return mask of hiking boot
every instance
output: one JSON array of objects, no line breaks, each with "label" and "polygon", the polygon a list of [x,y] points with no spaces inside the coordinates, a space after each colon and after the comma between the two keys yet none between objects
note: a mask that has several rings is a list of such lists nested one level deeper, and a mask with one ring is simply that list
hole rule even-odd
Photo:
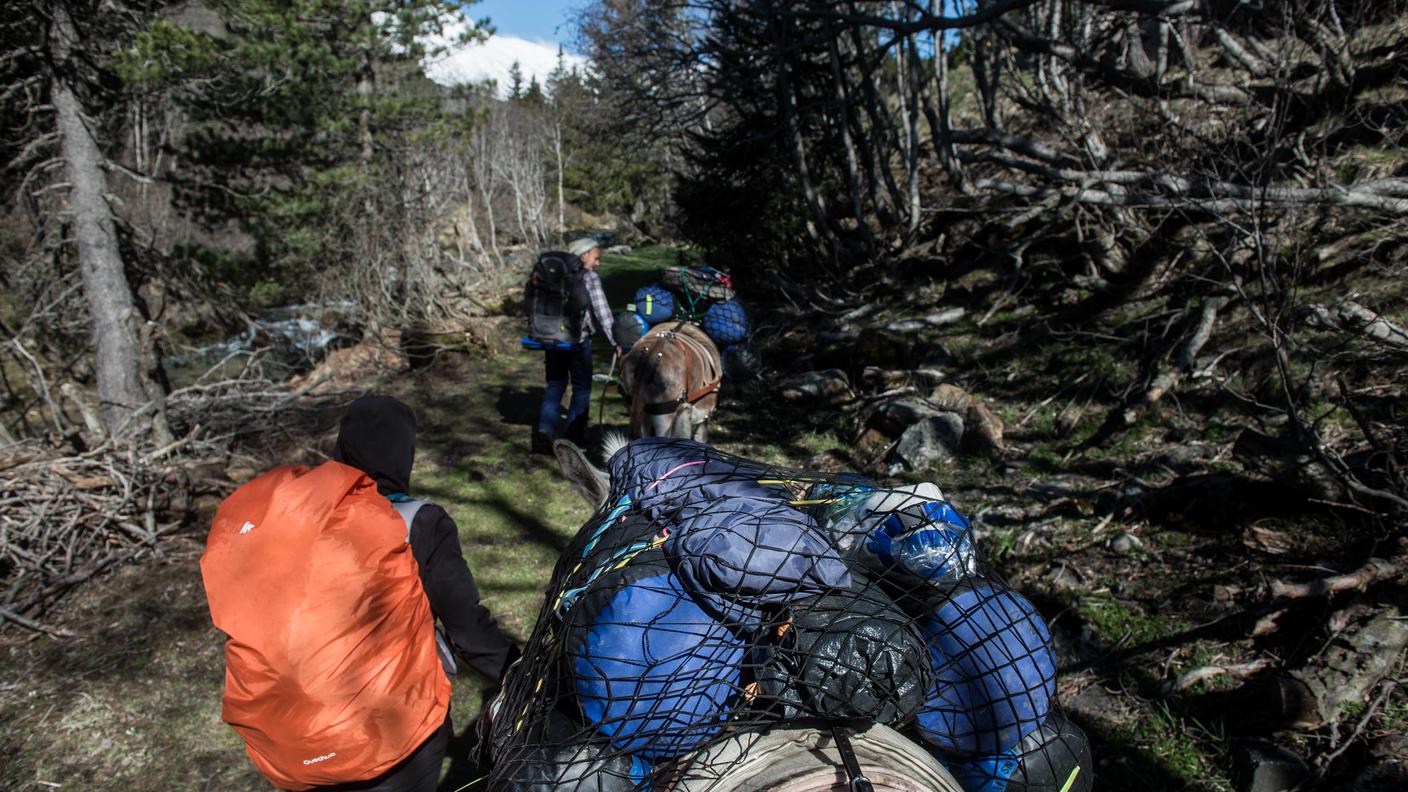
[{"label": "hiking boot", "polygon": [[552,455],[553,451],[552,445],[553,441],[549,435],[543,432],[535,430],[532,435],[531,444],[531,453],[535,454]]}]

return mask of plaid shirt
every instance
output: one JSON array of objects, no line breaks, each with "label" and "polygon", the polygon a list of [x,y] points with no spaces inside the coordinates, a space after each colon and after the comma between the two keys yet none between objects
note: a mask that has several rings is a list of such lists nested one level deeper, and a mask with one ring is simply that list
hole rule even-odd
[{"label": "plaid shirt", "polygon": [[615,344],[612,337],[613,323],[613,316],[606,297],[602,288],[600,277],[595,271],[586,271],[583,277],[583,281],[590,298],[590,309],[584,318],[582,325],[580,341],[588,340],[597,327],[601,328],[608,340]]}]

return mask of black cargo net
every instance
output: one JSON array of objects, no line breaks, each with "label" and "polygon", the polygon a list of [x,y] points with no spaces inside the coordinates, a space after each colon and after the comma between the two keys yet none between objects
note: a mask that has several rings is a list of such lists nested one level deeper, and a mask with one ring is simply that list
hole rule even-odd
[{"label": "black cargo net", "polygon": [[1089,789],[1093,776],[1085,735],[1056,711],[1055,662],[1047,626],[1028,600],[1006,586],[984,563],[970,524],[933,483],[887,488],[862,477],[787,470],[742,459],[690,440],[645,439],[633,442],[609,460],[612,495],[570,543],[554,570],[542,612],[520,662],[509,675],[493,721],[491,790],[688,790],[750,788],[829,773],[845,789],[863,774],[877,787],[1070,792]]}]

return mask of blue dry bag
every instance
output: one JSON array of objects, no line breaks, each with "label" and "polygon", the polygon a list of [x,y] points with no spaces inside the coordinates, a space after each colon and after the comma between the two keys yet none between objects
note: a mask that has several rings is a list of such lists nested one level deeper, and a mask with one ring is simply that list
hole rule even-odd
[{"label": "blue dry bag", "polygon": [[937,682],[917,716],[919,730],[928,741],[947,753],[971,755],[995,755],[1015,746],[1027,735],[1036,730],[1045,719],[1055,694],[1055,665],[1048,628],[1029,601],[1015,592],[982,586],[957,588],[945,597],[942,606],[920,624],[929,646]]},{"label": "blue dry bag", "polygon": [[720,346],[741,343],[749,337],[751,330],[749,319],[743,307],[734,299],[711,306],[705,314],[702,324],[705,331]]},{"label": "blue dry bag", "polygon": [[672,293],[659,284],[653,284],[641,288],[636,292],[634,300],[637,313],[651,326],[667,321],[674,317],[675,299]]}]

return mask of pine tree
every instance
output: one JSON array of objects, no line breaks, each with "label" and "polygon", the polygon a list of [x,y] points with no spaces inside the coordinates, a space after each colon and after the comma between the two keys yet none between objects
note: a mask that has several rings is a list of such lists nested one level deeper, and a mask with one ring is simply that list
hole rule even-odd
[{"label": "pine tree", "polygon": [[[216,8],[228,31],[222,37],[185,29],[168,22],[153,23],[139,42],[131,62],[146,64],[145,79],[170,83],[194,126],[182,149],[194,175],[186,184],[191,200],[217,218],[235,219],[256,240],[249,281],[272,282],[283,300],[308,290],[318,278],[353,259],[387,258],[372,264],[393,272],[398,254],[384,245],[370,252],[365,244],[370,223],[392,224],[398,208],[397,159],[410,150],[409,138],[445,119],[444,92],[424,78],[418,64],[430,52],[425,42],[443,35],[445,22],[465,4],[451,0],[222,0]],[[484,37],[486,26],[472,27],[469,37]]]},{"label": "pine tree", "polygon": [[512,100],[518,100],[523,97],[524,89],[523,75],[521,65],[519,61],[515,59],[510,66],[508,71],[509,87],[508,98]]}]

